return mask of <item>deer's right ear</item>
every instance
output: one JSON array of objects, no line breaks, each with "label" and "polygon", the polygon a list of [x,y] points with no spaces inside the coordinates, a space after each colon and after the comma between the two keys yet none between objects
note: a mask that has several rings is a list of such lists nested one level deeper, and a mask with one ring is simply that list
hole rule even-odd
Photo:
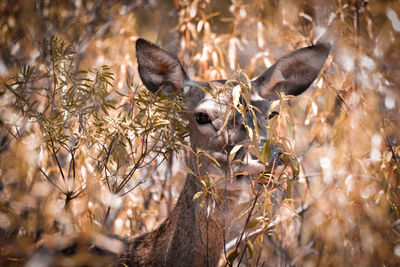
[{"label": "deer's right ear", "polygon": [[147,88],[147,89],[153,93],[157,93],[161,92],[165,94],[174,93],[178,93],[182,91],[186,83],[190,82],[190,79],[184,70],[178,58],[166,50],[144,39],[139,38],[136,43],[136,54],[138,65],[138,69],[140,77],[143,83]]},{"label": "deer's right ear", "polygon": [[304,92],[313,82],[317,77],[323,66],[329,54],[331,48],[330,44],[324,43],[319,43],[313,46],[302,48],[280,58],[276,63],[255,79],[252,81],[252,85],[258,92],[261,97],[270,100],[275,100],[279,98],[277,93],[283,92],[287,95],[292,95],[297,96]]}]

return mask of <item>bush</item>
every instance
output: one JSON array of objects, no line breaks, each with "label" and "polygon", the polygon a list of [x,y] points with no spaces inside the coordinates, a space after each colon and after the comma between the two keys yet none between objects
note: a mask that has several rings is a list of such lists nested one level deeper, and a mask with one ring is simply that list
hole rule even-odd
[{"label": "bush", "polygon": [[399,231],[399,146],[397,126],[399,122],[399,23],[397,1],[253,1],[207,1],[148,1],[37,1],[27,4],[21,1],[5,2],[0,5],[1,37],[0,73],[3,85],[0,94],[0,249],[2,263],[20,265],[37,263],[67,265],[90,264],[94,256],[87,249],[88,240],[103,233],[114,233],[122,236],[138,234],[154,229],[170,211],[183,183],[185,172],[183,167],[188,130],[177,115],[183,107],[179,96],[161,99],[150,94],[142,87],[137,74],[133,50],[136,37],[141,36],[158,41],[178,55],[192,77],[204,80],[233,78],[236,73],[255,76],[286,52],[320,41],[333,41],[334,49],[317,81],[305,95],[295,100],[285,97],[274,105],[279,114],[270,126],[270,136],[283,150],[287,167],[279,177],[264,177],[268,182],[260,195],[248,190],[252,198],[237,210],[238,223],[227,237],[227,248],[220,263],[252,265],[397,265],[400,258]]}]

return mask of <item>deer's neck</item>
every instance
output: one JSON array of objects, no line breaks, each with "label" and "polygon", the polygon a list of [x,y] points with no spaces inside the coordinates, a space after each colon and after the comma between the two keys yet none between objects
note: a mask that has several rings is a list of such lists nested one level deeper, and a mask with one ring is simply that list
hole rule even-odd
[{"label": "deer's neck", "polygon": [[164,222],[154,231],[138,237],[132,241],[128,241],[128,247],[126,255],[128,259],[127,264],[132,265],[171,266],[217,266],[223,247],[223,230],[227,231],[230,225],[229,223],[232,219],[235,202],[229,192],[226,202],[222,201],[218,201],[213,209],[211,208],[209,216],[206,216],[207,206],[200,207],[200,199],[193,201],[193,197],[201,188],[197,178],[190,175],[186,178],[185,186],[174,208]]}]

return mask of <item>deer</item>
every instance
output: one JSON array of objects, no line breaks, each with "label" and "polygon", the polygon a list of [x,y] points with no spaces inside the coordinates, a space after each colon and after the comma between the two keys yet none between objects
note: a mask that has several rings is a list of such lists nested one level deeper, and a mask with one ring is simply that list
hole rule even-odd
[{"label": "deer", "polygon": [[[232,89],[236,83],[225,80],[199,81],[191,80],[180,61],[176,56],[159,46],[147,40],[140,38],[136,41],[136,54],[139,75],[145,87],[153,94],[183,94],[185,110],[179,116],[188,123],[190,146],[193,151],[200,149],[205,151],[215,159],[215,163],[208,157],[196,157],[192,152],[185,162],[189,169],[199,169],[199,175],[211,177],[221,176],[229,166],[228,158],[235,146],[242,145],[235,155],[234,172],[242,175],[233,176],[228,185],[221,183],[217,185],[216,193],[218,197],[213,202],[213,207],[201,206],[201,198],[194,199],[195,194],[203,189],[198,175],[187,172],[184,186],[174,207],[161,225],[151,232],[135,237],[124,238],[125,250],[119,260],[129,266],[217,266],[223,251],[224,241],[224,231],[228,231],[235,216],[235,210],[243,190],[243,178],[250,179],[259,173],[268,170],[268,166],[253,156],[246,147],[246,128],[244,124],[245,118],[240,114],[231,114],[229,118],[224,117],[233,100]],[[313,45],[299,49],[281,57],[270,67],[249,82],[250,89],[250,104],[257,108],[253,115],[257,117],[257,121],[261,143],[265,141],[268,123],[273,114],[269,114],[271,103],[279,98],[279,94],[298,96],[308,89],[320,73],[330,52],[331,46],[327,43],[319,42]],[[222,88],[228,88],[216,100],[212,93]]]}]

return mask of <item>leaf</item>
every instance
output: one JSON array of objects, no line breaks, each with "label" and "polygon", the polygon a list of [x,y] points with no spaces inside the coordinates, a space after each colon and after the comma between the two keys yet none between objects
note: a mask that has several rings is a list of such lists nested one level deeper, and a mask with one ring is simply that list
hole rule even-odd
[{"label": "leaf", "polygon": [[234,158],[236,154],[240,149],[241,147],[242,149],[243,145],[235,145],[233,149],[230,151],[229,158],[229,162],[233,162],[232,161]]},{"label": "leaf", "polygon": [[253,130],[249,125],[245,125],[246,130],[247,128],[248,135],[250,140],[253,141]]},{"label": "leaf", "polygon": [[164,125],[169,125],[170,123],[170,121],[166,119],[160,119],[156,121],[154,125],[154,127]]},{"label": "leaf", "polygon": [[207,180],[204,180],[204,175],[200,180],[200,182],[204,188],[207,188]]},{"label": "leaf", "polygon": [[262,148],[261,153],[261,157],[264,162],[268,162],[270,161],[271,149],[270,151],[271,147],[271,139],[267,140],[267,142],[265,142]]},{"label": "leaf", "polygon": [[257,118],[256,113],[255,115],[253,110],[248,111],[252,113],[251,119],[252,117],[252,122],[254,126],[254,130],[256,135],[256,138],[259,138],[260,137],[259,132]]},{"label": "leaf", "polygon": [[251,230],[257,226],[260,221],[259,218],[254,218],[246,225],[246,229]]},{"label": "leaf", "polygon": [[200,191],[196,193],[193,197],[193,201],[194,201],[203,195],[203,191]]},{"label": "leaf", "polygon": [[241,89],[240,85],[236,85],[232,90],[233,104],[235,108],[239,105],[239,102],[241,93]]},{"label": "leaf", "polygon": [[254,246],[253,243],[249,240],[247,240],[246,243],[246,245],[248,249],[250,256],[251,259],[253,255]]},{"label": "leaf", "polygon": [[185,172],[194,176],[196,176],[194,172],[186,165],[184,167]]},{"label": "leaf", "polygon": [[203,155],[210,159],[213,163],[220,167],[220,165],[217,160],[213,157],[207,152],[203,150],[199,149],[198,148],[198,153],[199,155]]},{"label": "leaf", "polygon": [[225,128],[227,124],[231,113],[232,113],[232,109],[230,108],[229,107],[224,115],[224,121],[223,125],[217,133],[217,135],[220,135]]},{"label": "leaf", "polygon": [[272,202],[270,197],[266,197],[264,198],[264,202],[263,204],[268,213],[267,214],[267,215],[272,216],[274,209]]},{"label": "leaf", "polygon": [[285,126],[287,135],[292,141],[294,138],[294,126],[293,122],[290,118],[285,116],[285,120],[286,124]]},{"label": "leaf", "polygon": [[298,160],[295,158],[290,158],[290,163],[292,167],[294,179],[298,179],[300,171],[300,168]]},{"label": "leaf", "polygon": [[291,185],[291,181],[289,177],[287,178],[287,182],[286,197],[288,199],[290,199],[292,194],[291,193],[291,189],[292,189]]},{"label": "leaf", "polygon": [[269,121],[267,135],[267,139],[271,139],[275,134],[276,128],[278,124],[278,119],[279,115],[277,116],[275,116]]},{"label": "leaf", "polygon": [[240,255],[241,252],[239,248],[238,249],[233,251],[228,255],[227,260],[230,264],[231,263],[236,259],[238,255]]}]

